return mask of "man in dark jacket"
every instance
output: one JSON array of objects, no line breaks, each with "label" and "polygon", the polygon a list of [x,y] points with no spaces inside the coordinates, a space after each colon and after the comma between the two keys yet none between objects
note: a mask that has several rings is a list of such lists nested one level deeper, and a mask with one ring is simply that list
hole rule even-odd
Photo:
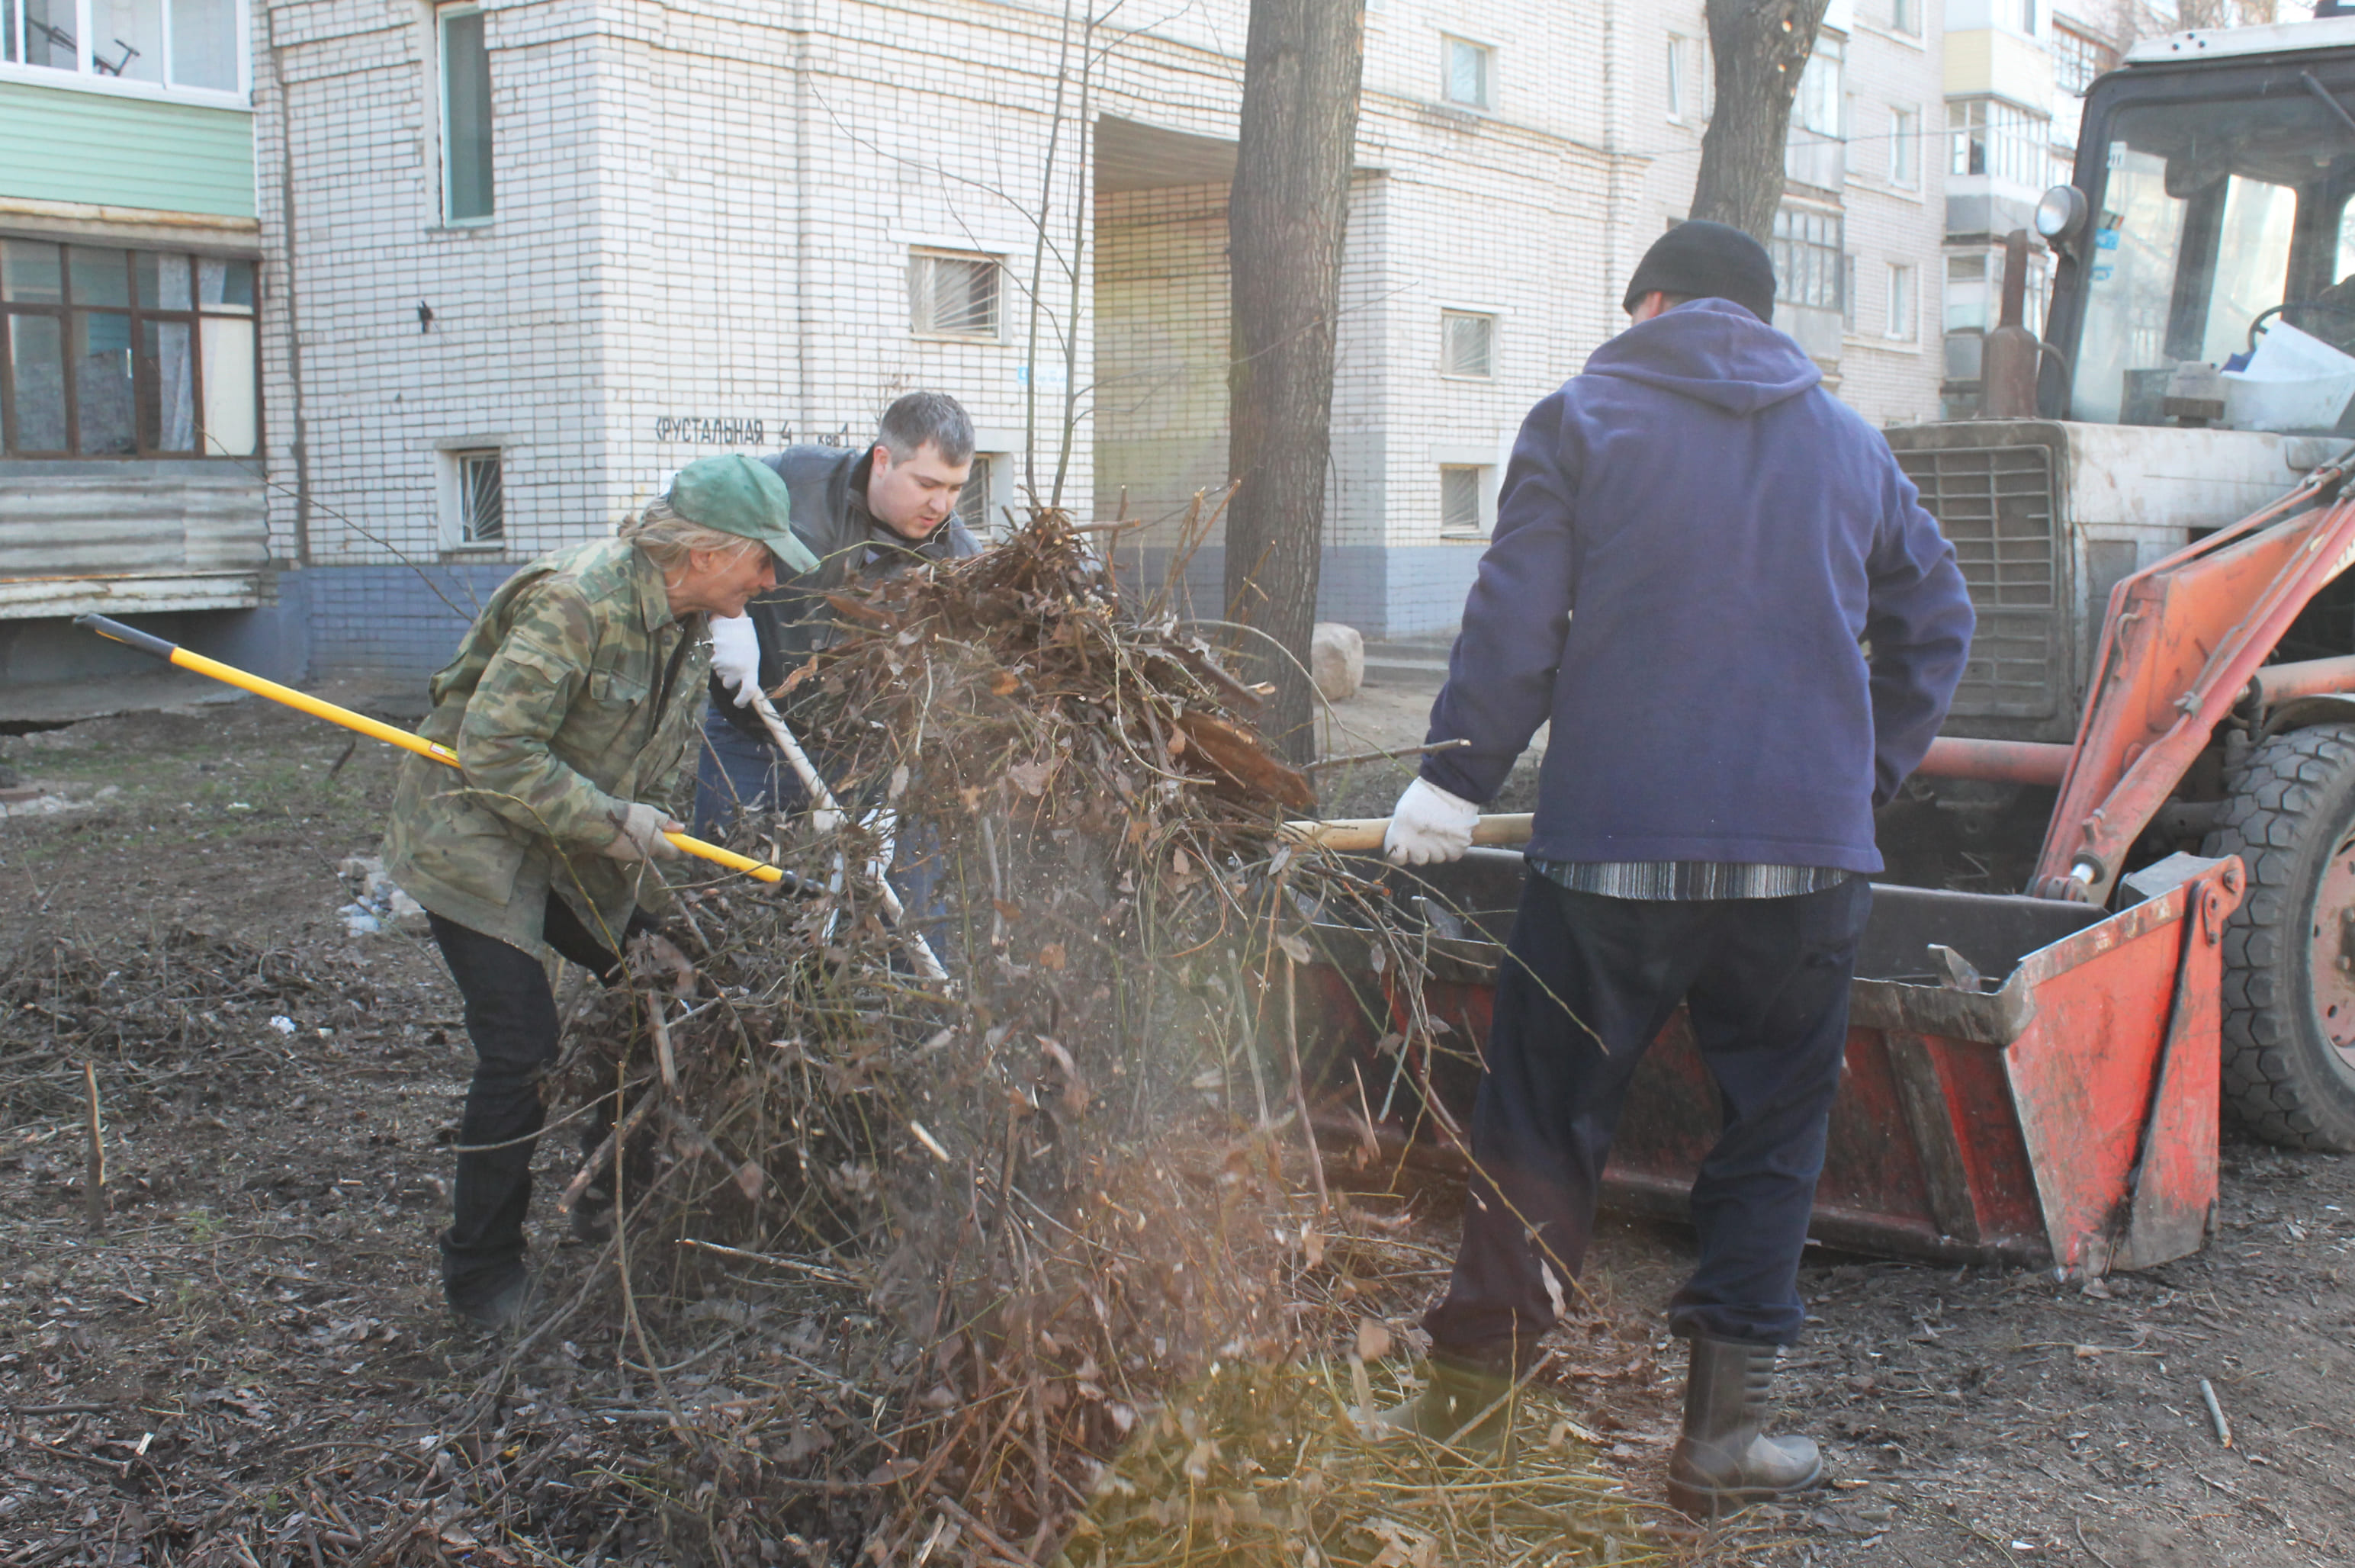
[{"label": "man in dark jacket", "polygon": [[1670,1305],[1671,1329],[1691,1343],[1683,1435],[1670,1461],[1670,1499],[1704,1518],[1818,1483],[1823,1467],[1812,1441],[1765,1435],[1767,1386],[1778,1347],[1796,1341],[1804,1318],[1796,1282],[1844,1052],[1849,987],[1878,857],[1872,815],[1917,765],[1940,725],[1963,667],[1975,617],[1952,551],[1880,435],[1827,391],[1805,350],[1770,326],[1775,283],[1765,251],[1738,229],[1696,221],[1669,230],[1639,264],[1624,301],[1635,322],[1524,421],[1428,738],[1471,744],[1429,756],[1397,805],[1385,847],[1403,865],[1454,859],[1540,723],[1550,720],[1524,892],[1500,976],[1472,1132],[1473,1168],[1463,1242],[1445,1299],[1426,1317],[1434,1349],[1427,1390],[1386,1424],[1478,1451],[1502,1452],[1505,1398],[1559,1316],[1589,1241],[1599,1179],[1636,1062],[1680,1002],[1722,1094],[1725,1124],[1690,1195],[1700,1262]]},{"label": "man in dark jacket", "polygon": [[[864,449],[801,444],[763,460],[783,478],[791,495],[794,532],[820,560],[815,570],[791,577],[734,620],[714,619],[711,692],[697,786],[695,831],[705,835],[759,801],[771,809],[795,809],[804,798],[798,781],[777,752],[750,705],[752,684],[774,691],[791,669],[833,641],[837,629],[824,596],[857,580],[888,577],[919,562],[974,555],[980,548],[954,514],[973,465],[975,436],[970,420],[954,398],[922,390],[898,399],[882,416],[876,441]],[[805,744],[823,752],[823,737],[802,736]]]}]

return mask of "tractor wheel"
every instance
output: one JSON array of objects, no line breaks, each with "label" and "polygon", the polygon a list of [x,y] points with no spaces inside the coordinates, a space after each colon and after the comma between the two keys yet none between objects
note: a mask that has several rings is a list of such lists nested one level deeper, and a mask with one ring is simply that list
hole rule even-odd
[{"label": "tractor wheel", "polygon": [[2254,747],[2234,779],[2223,818],[2203,843],[2204,854],[2242,856],[2248,872],[2248,896],[2228,923],[2223,945],[2222,1072],[2223,1105],[2256,1136],[2286,1147],[2355,1152],[2355,725],[2323,725],[2277,735]]}]

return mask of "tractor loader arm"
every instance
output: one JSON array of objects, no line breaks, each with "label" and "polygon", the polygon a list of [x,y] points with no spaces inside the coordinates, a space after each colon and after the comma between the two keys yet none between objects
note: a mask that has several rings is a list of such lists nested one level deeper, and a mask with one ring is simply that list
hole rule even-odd
[{"label": "tractor loader arm", "polygon": [[[2117,583],[2110,597],[2084,712],[2030,891],[2039,897],[2106,904],[2127,855],[2211,741],[2214,731],[2257,686],[2260,671],[2294,620],[2318,592],[2355,561],[2355,501],[2341,495],[2355,457],[2318,467],[2282,499]],[[2279,688],[2355,690],[2355,668],[2320,670],[2302,680],[2303,666],[2276,666],[2266,672]]]}]

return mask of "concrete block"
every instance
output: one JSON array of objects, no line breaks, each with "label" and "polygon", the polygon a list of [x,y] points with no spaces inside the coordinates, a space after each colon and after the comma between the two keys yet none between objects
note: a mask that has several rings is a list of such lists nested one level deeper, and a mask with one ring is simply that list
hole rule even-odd
[{"label": "concrete block", "polygon": [[1355,696],[1364,680],[1364,639],[1357,628],[1338,623],[1322,622],[1316,624],[1312,636],[1310,664],[1312,676],[1320,693],[1329,701],[1344,701]]}]

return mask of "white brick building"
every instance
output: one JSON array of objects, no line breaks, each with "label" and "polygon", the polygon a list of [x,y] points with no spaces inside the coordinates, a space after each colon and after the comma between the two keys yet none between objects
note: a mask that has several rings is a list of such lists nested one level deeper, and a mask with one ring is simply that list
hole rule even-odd
[{"label": "white brick building", "polygon": [[[1241,72],[1244,0],[1207,0],[1140,34],[1065,35],[1060,10],[978,0],[703,0],[662,8],[601,0],[431,5],[421,0],[253,0],[256,146],[264,259],[265,406],[273,554],[285,563],[275,617],[313,672],[433,668],[455,639],[460,615],[520,560],[613,527],[680,463],[712,450],[861,437],[892,396],[925,385],[957,394],[983,429],[992,510],[1055,482],[1068,393],[1077,414],[1061,494],[1076,510],[1164,518],[1225,476],[1226,197]],[[1371,8],[1338,355],[1324,613],[1393,637],[1451,626],[1479,550],[1503,457],[1522,413],[1624,323],[1617,297],[1641,250],[1689,200],[1706,101],[1700,0],[1549,5],[1531,0],[1377,0]],[[1814,316],[1787,306],[1849,400],[1878,422],[1934,414],[1940,160],[1919,135],[1939,98],[1938,18],[1849,15],[1841,0],[1830,36],[1842,59],[1794,163],[1793,209],[1815,214]],[[1893,113],[1915,114],[1912,163],[1891,165]],[[1171,541],[1167,523],[1138,537],[1147,557]],[[1215,537],[1193,580],[1217,583]]]}]

